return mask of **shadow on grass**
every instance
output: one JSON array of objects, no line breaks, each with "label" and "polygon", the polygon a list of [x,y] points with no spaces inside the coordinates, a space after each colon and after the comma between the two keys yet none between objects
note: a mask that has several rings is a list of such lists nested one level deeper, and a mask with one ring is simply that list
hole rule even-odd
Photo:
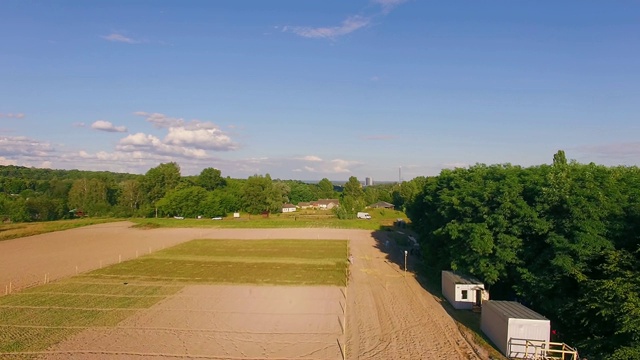
[{"label": "shadow on grass", "polygon": [[372,236],[376,242],[375,247],[386,254],[385,260],[391,265],[397,267],[399,271],[405,270],[405,250],[406,252],[406,271],[412,274],[423,288],[432,295],[440,305],[456,322],[464,337],[468,339],[476,352],[482,359],[507,359],[491,343],[481,330],[480,324],[481,320],[481,313],[475,313],[470,310],[456,310],[442,295],[440,270],[431,268],[424,261],[418,247],[414,247],[408,236],[418,237],[411,229],[392,226],[381,226],[379,230],[373,231]]}]

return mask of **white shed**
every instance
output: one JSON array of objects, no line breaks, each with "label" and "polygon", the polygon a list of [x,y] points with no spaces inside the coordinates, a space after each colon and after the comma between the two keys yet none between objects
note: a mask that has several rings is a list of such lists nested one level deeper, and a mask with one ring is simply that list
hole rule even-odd
[{"label": "white shed", "polygon": [[548,343],[550,340],[550,320],[519,303],[511,301],[488,301],[483,304],[481,316],[481,329],[492,341],[504,355],[510,358],[525,358],[525,352],[530,356],[535,350],[530,346],[526,346],[528,339],[536,343],[543,342]]},{"label": "white shed", "polygon": [[296,211],[296,206],[292,204],[287,203],[282,206],[282,211],[283,213],[294,212]]},{"label": "white shed", "polygon": [[483,299],[488,298],[484,288],[484,284],[478,280],[469,276],[465,276],[449,271],[442,271],[442,291],[444,296],[452,305],[456,309],[472,309],[474,305],[481,305]]}]

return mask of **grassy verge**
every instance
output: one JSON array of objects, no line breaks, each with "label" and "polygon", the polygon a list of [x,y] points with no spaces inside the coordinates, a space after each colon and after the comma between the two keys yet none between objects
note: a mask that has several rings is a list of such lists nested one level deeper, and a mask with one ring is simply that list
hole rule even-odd
[{"label": "grassy verge", "polygon": [[6,296],[0,297],[0,358],[25,359],[37,356],[19,353],[41,351],[87,328],[96,327],[113,327],[137,311],[148,308],[191,283],[242,283],[288,285],[344,285],[347,266],[347,241],[319,240],[194,240],[165,250],[58,282],[51,283]]},{"label": "grassy verge", "polygon": [[80,219],[64,220],[45,222],[24,223],[8,224],[4,224],[0,225],[0,241],[35,235],[52,232],[66,230],[74,228],[97,224],[119,221],[123,219],[109,218],[84,218]]}]

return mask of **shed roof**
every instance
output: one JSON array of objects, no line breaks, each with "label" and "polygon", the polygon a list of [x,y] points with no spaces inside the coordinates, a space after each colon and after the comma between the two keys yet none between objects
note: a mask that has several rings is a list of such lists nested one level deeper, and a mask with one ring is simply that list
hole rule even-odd
[{"label": "shed roof", "polygon": [[369,206],[369,207],[374,208],[394,208],[395,206],[396,205],[383,201],[379,201]]},{"label": "shed roof", "polygon": [[453,280],[455,284],[472,284],[483,285],[483,283],[477,279],[467,275],[458,274],[451,271],[442,271],[446,273],[447,273],[449,277]]},{"label": "shed roof", "polygon": [[508,318],[528,319],[533,320],[549,320],[549,319],[519,303],[514,301],[501,301],[491,300],[485,302],[482,306],[490,306],[494,308],[497,312]]}]

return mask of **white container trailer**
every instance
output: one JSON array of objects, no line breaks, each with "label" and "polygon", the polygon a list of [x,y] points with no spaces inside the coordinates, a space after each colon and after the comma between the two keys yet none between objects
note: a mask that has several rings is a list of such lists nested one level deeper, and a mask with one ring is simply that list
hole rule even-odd
[{"label": "white container trailer", "polygon": [[442,291],[444,296],[452,305],[456,309],[472,309],[474,305],[481,306],[483,299],[488,298],[484,288],[484,284],[478,280],[469,276],[465,276],[449,271],[442,271]]},{"label": "white container trailer", "polygon": [[550,320],[519,303],[511,301],[488,301],[483,304],[481,316],[481,329],[492,341],[504,355],[510,358],[525,358],[526,355],[530,356],[535,352],[540,353],[540,348],[534,349],[532,344],[539,344],[543,342],[547,344],[550,340]]}]

